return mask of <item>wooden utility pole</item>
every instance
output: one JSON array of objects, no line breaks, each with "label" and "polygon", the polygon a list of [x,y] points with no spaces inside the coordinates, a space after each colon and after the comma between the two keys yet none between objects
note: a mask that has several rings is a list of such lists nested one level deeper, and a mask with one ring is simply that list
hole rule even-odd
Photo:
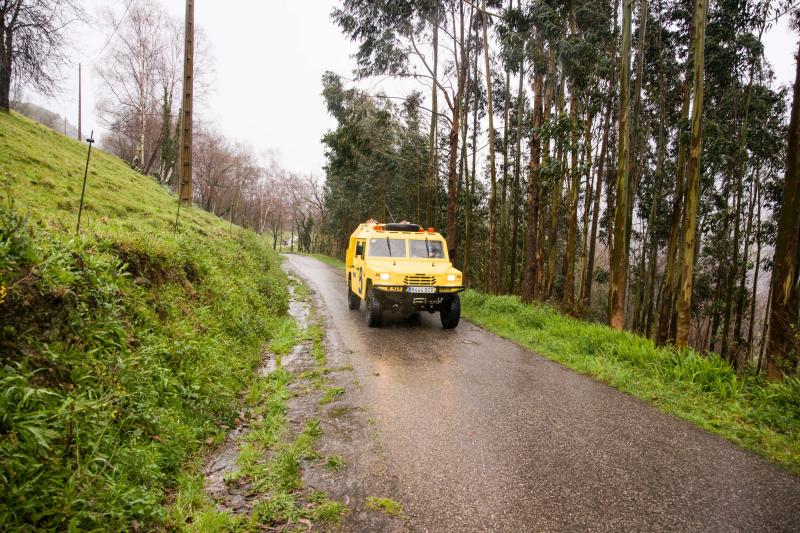
[{"label": "wooden utility pole", "polygon": [[78,67],[78,124],[77,139],[82,142],[82,78],[81,63],[79,63]]},{"label": "wooden utility pole", "polygon": [[184,66],[183,83],[183,100],[181,122],[179,174],[179,187],[178,191],[180,203],[191,205],[192,195],[192,112],[193,90],[193,63],[194,41],[194,0],[186,0]]}]

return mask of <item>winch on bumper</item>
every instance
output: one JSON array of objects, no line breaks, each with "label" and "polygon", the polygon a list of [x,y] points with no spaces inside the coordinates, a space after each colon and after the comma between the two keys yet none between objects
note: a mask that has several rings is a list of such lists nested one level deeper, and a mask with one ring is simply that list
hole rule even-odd
[{"label": "winch on bumper", "polygon": [[375,297],[385,309],[401,311],[412,311],[427,310],[432,313],[438,310],[441,303],[451,296],[463,291],[463,286],[421,286],[399,285],[381,285],[375,284],[373,288]]}]

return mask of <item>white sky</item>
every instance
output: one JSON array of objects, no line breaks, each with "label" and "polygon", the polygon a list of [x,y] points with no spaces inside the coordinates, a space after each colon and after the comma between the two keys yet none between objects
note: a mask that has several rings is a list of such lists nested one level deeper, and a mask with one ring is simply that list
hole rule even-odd
[{"label": "white sky", "polygon": [[[320,137],[336,123],[327,113],[321,94],[321,75],[328,69],[349,78],[354,64],[350,56],[355,52],[355,45],[348,42],[330,19],[330,12],[339,2],[335,0],[299,0],[287,1],[265,0],[196,0],[196,24],[205,30],[216,58],[216,78],[215,89],[209,100],[208,113],[203,119],[216,123],[227,136],[250,144],[258,152],[274,150],[281,165],[293,171],[321,176],[325,159]],[[99,83],[93,65],[110,32],[97,26],[74,28],[76,47],[71,54],[72,63],[63,67],[66,80],[63,93],[52,99],[29,98],[68,118],[71,123],[77,124],[77,62],[83,62],[84,81],[83,129],[86,136],[91,129],[102,131],[94,110]],[[765,34],[766,56],[773,66],[778,84],[791,84],[794,80],[794,54],[797,49],[797,35],[788,29],[785,20]],[[162,2],[173,15],[183,19],[184,0],[156,0]],[[83,0],[88,12],[96,13],[110,2],[101,0]],[[388,93],[402,96],[399,83],[383,82],[379,87]],[[128,1],[116,0],[119,13]]]}]

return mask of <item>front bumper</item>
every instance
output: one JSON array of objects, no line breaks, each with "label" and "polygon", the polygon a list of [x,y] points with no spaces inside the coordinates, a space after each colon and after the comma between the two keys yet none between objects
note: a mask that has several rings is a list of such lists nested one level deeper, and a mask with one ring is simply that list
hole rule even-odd
[{"label": "front bumper", "polygon": [[437,307],[444,299],[460,292],[464,291],[464,287],[460,286],[432,287],[433,292],[409,292],[409,288],[422,288],[403,285],[374,285],[375,296],[385,307],[398,308],[407,308],[429,309],[433,307]]}]

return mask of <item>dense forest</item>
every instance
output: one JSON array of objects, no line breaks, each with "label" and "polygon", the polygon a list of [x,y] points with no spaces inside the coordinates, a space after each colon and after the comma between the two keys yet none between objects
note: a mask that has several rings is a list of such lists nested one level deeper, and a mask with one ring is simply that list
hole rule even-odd
[{"label": "dense forest", "polygon": [[763,372],[773,379],[798,372],[799,257],[800,207],[798,88],[778,87],[764,54],[763,35],[777,22],[788,19],[797,30],[797,4],[789,2],[741,0],[522,0],[469,2],[465,0],[345,0],[331,18],[357,46],[355,80],[394,78],[413,88],[406,97],[366,91],[334,72],[324,75],[322,95],[338,126],[324,136],[327,160],[322,233],[314,243],[327,253],[340,255],[354,226],[365,219],[413,220],[442,230],[455,265],[463,270],[469,286],[493,293],[518,294],[525,301],[549,302],[566,312],[652,337],[656,342],[718,353],[740,372]]}]

